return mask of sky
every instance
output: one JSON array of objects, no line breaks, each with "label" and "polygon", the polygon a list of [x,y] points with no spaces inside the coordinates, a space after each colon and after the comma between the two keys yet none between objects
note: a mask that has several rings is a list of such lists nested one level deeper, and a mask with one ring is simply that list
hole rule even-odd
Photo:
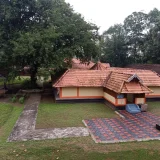
[{"label": "sky", "polygon": [[106,30],[111,26],[118,23],[123,23],[124,19],[132,13],[132,12],[137,11],[142,11],[146,13],[147,13],[154,8],[156,8],[160,10],[160,0],[64,0],[69,3],[70,3],[73,8],[75,11],[76,12],[81,13],[85,20],[96,24],[99,28],[100,26],[100,33],[101,33]]}]

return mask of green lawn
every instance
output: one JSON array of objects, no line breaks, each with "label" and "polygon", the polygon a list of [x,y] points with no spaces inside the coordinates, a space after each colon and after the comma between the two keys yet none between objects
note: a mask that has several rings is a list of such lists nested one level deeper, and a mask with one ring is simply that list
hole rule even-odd
[{"label": "green lawn", "polygon": [[158,101],[156,102],[147,102],[148,106],[148,111],[152,112],[152,113],[157,115],[160,116],[160,102]]},{"label": "green lawn", "polygon": [[54,160],[58,159],[63,160],[151,160],[151,159],[155,160],[159,160],[160,154],[160,145],[159,141],[141,142],[130,143],[108,144],[95,144],[91,138],[89,137],[85,137],[81,138],[77,138],[59,139],[55,140],[37,141],[20,142],[12,143],[8,143],[1,145],[0,146],[0,159],[3,160]]},{"label": "green lawn", "polygon": [[10,104],[0,103],[0,143],[5,142],[8,137],[10,134],[15,123],[23,109],[22,107],[14,107]]},{"label": "green lawn", "polygon": [[[39,108],[37,121],[36,128],[52,128],[59,127],[57,128],[64,127],[80,127],[85,125],[82,122],[82,120],[86,119],[101,118],[108,118],[115,117],[117,116],[114,111],[105,105],[101,103],[88,103],[68,104],[50,104],[42,103]],[[46,118],[47,116],[47,120]]]},{"label": "green lawn", "polygon": [[[121,160],[159,160],[160,154],[160,145],[159,141],[139,142],[126,143],[110,144],[97,144],[92,140],[90,136],[88,137],[72,138],[52,140],[40,141],[17,142],[11,143],[7,143],[6,140],[12,129],[22,110],[22,108],[18,107],[14,107],[8,104],[1,103],[0,106],[0,159],[3,160],[58,160],[56,159],[63,160]],[[109,109],[108,110],[111,111],[107,113],[107,116],[114,116],[114,112]],[[150,103],[153,107],[157,102],[153,103]],[[46,115],[45,121],[50,118]],[[94,113],[95,112],[100,110],[94,109]],[[43,107],[44,104],[41,104],[40,108]],[[96,113],[98,117],[101,113]],[[103,114],[102,112],[101,114],[105,116],[106,112]],[[104,108],[103,112],[106,111],[106,108]],[[154,106],[151,110],[152,111],[154,110]],[[78,112],[76,115],[79,116]],[[63,111],[66,112],[66,110]]]}]

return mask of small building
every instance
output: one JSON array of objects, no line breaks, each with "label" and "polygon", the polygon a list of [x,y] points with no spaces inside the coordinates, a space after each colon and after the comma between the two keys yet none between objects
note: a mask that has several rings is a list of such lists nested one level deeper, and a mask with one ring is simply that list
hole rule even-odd
[{"label": "small building", "polygon": [[110,64],[109,63],[105,63],[97,62],[97,63],[93,65],[90,69],[91,70],[108,70],[106,69],[110,68]]},{"label": "small building", "polygon": [[149,88],[149,89],[153,91],[152,93],[146,93],[146,98],[160,98],[160,78],[159,74],[154,71],[148,70],[139,69],[125,68],[111,67],[106,70],[110,71],[114,71],[122,73],[133,74],[137,74],[139,78],[143,81],[143,84]]},{"label": "small building", "polygon": [[[80,101],[87,100],[96,100],[100,99],[102,100],[106,100],[113,104],[114,106],[119,107],[124,106],[128,103],[143,104],[146,102],[146,95],[148,94],[152,94],[153,92],[147,85],[146,86],[147,82],[151,82],[152,78],[147,77],[143,76],[142,75],[143,79],[137,74],[133,72],[134,73],[125,73],[118,71],[111,71],[110,69],[104,70],[76,70],[70,69],[65,72],[55,84],[53,84],[53,87],[56,88],[56,102],[61,101],[82,100]],[[160,81],[160,77],[158,77],[159,83]],[[159,85],[160,87],[160,82]]]},{"label": "small building", "polygon": [[74,69],[87,70],[88,70],[96,64],[92,62],[92,61],[84,63],[79,60],[80,59],[73,58],[71,61],[71,68]]}]

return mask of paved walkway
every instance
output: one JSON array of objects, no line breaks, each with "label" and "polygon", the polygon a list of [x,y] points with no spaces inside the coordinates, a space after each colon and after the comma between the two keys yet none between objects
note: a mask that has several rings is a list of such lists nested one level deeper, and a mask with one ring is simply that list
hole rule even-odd
[{"label": "paved walkway", "polygon": [[7,141],[9,142],[16,141],[38,140],[52,139],[61,138],[76,137],[85,136],[89,136],[89,132],[88,132],[87,128],[81,127],[75,127],[63,128],[45,129],[41,129],[35,130],[36,121],[39,103],[40,103],[41,96],[38,94],[35,94],[31,95],[26,104],[22,113],[16,123],[14,127],[12,132]]},{"label": "paved walkway", "polygon": [[160,117],[157,116],[149,112],[145,112],[136,114],[131,114],[125,111],[119,111],[119,113],[123,115],[126,119],[118,118],[110,118],[112,119],[105,118],[88,120],[83,121],[88,128],[92,136],[92,137],[96,143],[115,143],[119,142],[138,141],[159,140],[160,140],[160,131],[156,130],[155,125],[157,124],[156,123],[160,122]]}]

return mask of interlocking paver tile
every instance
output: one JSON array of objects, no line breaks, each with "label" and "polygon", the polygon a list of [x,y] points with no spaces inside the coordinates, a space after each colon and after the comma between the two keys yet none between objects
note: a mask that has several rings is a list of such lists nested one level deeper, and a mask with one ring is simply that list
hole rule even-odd
[{"label": "interlocking paver tile", "polygon": [[156,130],[155,126],[157,122],[160,122],[160,117],[153,114],[149,112],[144,112],[136,114],[131,114],[125,111],[119,111],[119,113],[123,115],[126,119],[118,118],[110,118],[112,119],[107,118],[103,118],[87,120],[84,121],[91,133],[97,143],[110,143],[128,141],[135,141],[146,140],[159,139],[160,141],[160,131]]}]

